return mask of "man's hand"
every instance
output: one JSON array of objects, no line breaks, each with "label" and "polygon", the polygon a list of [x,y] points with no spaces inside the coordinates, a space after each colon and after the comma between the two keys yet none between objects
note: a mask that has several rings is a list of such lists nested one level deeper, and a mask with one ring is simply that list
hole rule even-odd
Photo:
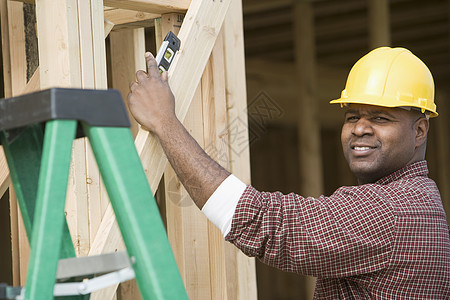
[{"label": "man's hand", "polygon": [[167,122],[176,121],[174,97],[168,83],[168,76],[167,72],[160,73],[158,69],[156,60],[151,53],[147,52],[145,56],[147,67],[147,73],[141,70],[136,73],[136,82],[130,83],[130,92],[127,98],[130,111],[138,122],[145,128],[153,132],[157,135],[161,134],[161,130],[165,127]]}]

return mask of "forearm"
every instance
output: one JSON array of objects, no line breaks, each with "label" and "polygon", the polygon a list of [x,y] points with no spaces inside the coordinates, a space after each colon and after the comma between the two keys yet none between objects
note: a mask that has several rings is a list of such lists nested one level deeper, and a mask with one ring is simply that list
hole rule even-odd
[{"label": "forearm", "polygon": [[169,161],[181,182],[198,207],[201,209],[209,198],[217,188],[230,174],[230,173],[208,156],[178,120],[174,118],[162,126],[155,134],[157,135]]},{"label": "forearm", "polygon": [[130,110],[137,121],[145,128],[153,132],[159,139],[168,159],[180,180],[198,207],[202,208],[208,199],[218,187],[230,174],[206,154],[175,116],[175,100],[168,83],[167,72],[160,73],[155,59],[150,53],[146,53],[147,73],[139,70],[136,74],[137,82],[130,83],[130,93],[127,98]]}]

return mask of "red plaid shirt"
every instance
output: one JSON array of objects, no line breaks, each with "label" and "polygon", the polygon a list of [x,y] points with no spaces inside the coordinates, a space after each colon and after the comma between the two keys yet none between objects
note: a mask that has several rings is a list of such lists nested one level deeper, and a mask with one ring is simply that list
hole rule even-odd
[{"label": "red plaid shirt", "polygon": [[450,250],[449,229],[438,189],[434,182],[427,177],[428,171],[426,162],[422,161],[410,165],[372,184],[340,188],[329,197],[307,198],[294,194],[284,195],[278,192],[273,193],[259,192],[249,185],[239,200],[232,222],[232,227],[226,238],[248,255],[258,257],[265,263],[283,270],[318,277],[314,299],[450,299]]}]

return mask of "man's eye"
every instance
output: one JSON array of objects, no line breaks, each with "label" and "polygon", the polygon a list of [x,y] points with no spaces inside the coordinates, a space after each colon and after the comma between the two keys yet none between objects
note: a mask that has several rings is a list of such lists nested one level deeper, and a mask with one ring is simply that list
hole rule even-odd
[{"label": "man's eye", "polygon": [[385,122],[389,121],[389,119],[384,117],[378,116],[379,117],[375,117],[374,120],[380,122]]},{"label": "man's eye", "polygon": [[360,119],[356,116],[349,116],[347,117],[346,118],[346,122],[354,122]]}]

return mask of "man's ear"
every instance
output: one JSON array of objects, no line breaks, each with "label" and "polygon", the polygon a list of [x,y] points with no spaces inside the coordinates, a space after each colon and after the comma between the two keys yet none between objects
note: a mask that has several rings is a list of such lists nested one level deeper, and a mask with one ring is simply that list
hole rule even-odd
[{"label": "man's ear", "polygon": [[418,147],[425,143],[426,143],[428,131],[429,129],[429,121],[426,117],[421,117],[416,121],[414,125],[415,133],[416,147]]}]

